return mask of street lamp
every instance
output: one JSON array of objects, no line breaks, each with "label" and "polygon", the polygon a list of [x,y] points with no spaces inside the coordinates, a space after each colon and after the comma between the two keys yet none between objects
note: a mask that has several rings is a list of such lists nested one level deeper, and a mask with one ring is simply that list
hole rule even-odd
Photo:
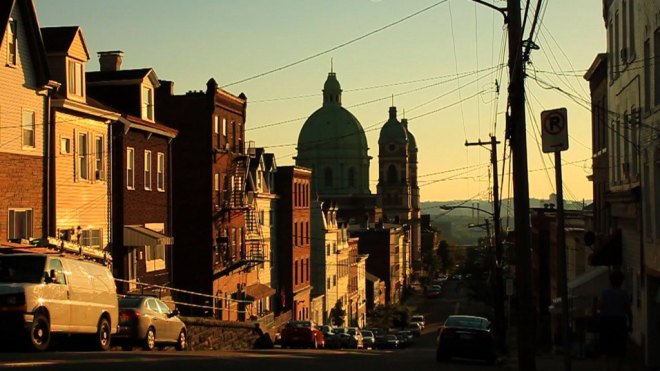
[{"label": "street lamp", "polygon": [[[503,353],[507,351],[505,320],[504,299],[502,269],[503,252],[501,234],[501,226],[499,212],[499,207],[496,207],[494,213],[477,207],[459,205],[455,206],[445,205],[438,206],[443,210],[468,209],[479,211],[489,215],[493,218],[494,224],[494,233],[495,257],[493,260],[492,270],[494,271],[495,283],[495,296],[493,305],[495,320],[494,318],[496,336],[500,350]],[[487,218],[486,223],[487,233],[490,239],[488,220]]]}]

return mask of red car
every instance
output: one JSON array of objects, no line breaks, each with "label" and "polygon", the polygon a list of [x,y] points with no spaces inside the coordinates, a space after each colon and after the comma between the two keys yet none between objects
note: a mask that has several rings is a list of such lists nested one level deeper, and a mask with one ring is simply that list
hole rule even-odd
[{"label": "red car", "polygon": [[282,348],[293,348],[297,347],[317,349],[325,347],[324,335],[316,326],[312,321],[289,321],[285,326],[280,333],[281,337],[280,343]]}]

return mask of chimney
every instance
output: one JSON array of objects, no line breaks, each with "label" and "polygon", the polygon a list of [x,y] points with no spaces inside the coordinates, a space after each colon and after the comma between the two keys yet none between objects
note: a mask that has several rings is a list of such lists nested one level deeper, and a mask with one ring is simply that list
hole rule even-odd
[{"label": "chimney", "polygon": [[100,71],[118,71],[121,69],[122,59],[123,52],[119,50],[109,51],[98,52],[100,67]]}]

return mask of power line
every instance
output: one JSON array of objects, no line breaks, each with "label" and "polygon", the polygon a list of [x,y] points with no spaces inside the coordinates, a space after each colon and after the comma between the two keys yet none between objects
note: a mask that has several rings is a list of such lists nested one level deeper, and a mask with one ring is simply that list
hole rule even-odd
[{"label": "power line", "polygon": [[237,81],[222,86],[223,89],[241,83],[249,81],[281,71],[305,62],[339,49],[352,44],[363,39],[392,27],[416,16],[432,9],[439,5],[448,1],[449,0],[442,0],[400,19],[386,25],[331,48],[304,58],[298,60],[277,68]]}]

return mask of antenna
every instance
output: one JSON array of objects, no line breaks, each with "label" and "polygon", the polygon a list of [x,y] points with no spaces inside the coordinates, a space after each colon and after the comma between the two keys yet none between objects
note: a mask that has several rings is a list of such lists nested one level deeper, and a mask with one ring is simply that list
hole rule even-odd
[{"label": "antenna", "polygon": [[333,67],[333,59],[331,56],[331,73],[333,73],[334,72]]},{"label": "antenna", "polygon": [[404,107],[402,111],[403,119],[405,119],[405,109]]},{"label": "antenna", "polygon": [[394,94],[392,94],[392,107],[394,107]]}]

